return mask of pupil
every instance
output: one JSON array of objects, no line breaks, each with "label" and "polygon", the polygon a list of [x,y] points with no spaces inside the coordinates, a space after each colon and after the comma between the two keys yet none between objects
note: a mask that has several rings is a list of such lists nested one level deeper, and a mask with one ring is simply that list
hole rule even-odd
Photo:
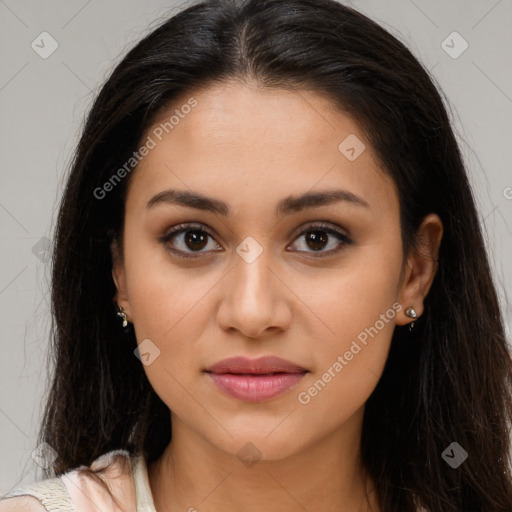
[{"label": "pupil", "polygon": [[190,249],[198,250],[203,249],[207,242],[207,237],[204,232],[200,231],[188,231],[185,236],[186,242]]},{"label": "pupil", "polygon": [[324,245],[328,241],[328,237],[325,232],[319,231],[309,231],[306,238],[309,247],[313,249],[323,249]]}]

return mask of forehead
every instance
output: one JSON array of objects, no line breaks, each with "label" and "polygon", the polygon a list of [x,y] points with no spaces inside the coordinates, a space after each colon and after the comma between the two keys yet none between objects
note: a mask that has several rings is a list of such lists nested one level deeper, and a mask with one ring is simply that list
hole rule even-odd
[{"label": "forehead", "polygon": [[149,137],[153,141],[152,148],[139,164],[132,177],[128,199],[139,203],[166,188],[192,189],[216,197],[236,206],[279,201],[284,195],[301,194],[308,190],[343,187],[382,207],[397,207],[397,199],[393,182],[382,172],[373,150],[356,122],[326,99],[310,91],[260,88],[238,82],[227,82],[188,93],[177,99],[163,112],[146,132],[143,142]]}]

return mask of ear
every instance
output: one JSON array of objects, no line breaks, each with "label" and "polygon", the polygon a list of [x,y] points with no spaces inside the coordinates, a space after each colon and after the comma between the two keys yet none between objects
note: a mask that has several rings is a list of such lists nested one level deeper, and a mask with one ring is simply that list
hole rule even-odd
[{"label": "ear", "polygon": [[119,246],[118,240],[114,238],[110,246],[113,264],[112,269],[112,275],[116,288],[116,293],[113,299],[114,303],[122,307],[128,318],[127,318],[130,322],[131,313],[127,290],[124,263]]},{"label": "ear", "polygon": [[419,318],[424,313],[424,300],[430,289],[438,268],[438,257],[439,249],[443,233],[443,227],[442,222],[438,215],[430,213],[423,220],[418,230],[416,244],[406,262],[403,281],[401,287],[399,297],[399,301],[403,308],[397,315],[397,325],[404,325],[412,322],[414,320],[405,314],[406,309],[410,307],[414,308]]}]

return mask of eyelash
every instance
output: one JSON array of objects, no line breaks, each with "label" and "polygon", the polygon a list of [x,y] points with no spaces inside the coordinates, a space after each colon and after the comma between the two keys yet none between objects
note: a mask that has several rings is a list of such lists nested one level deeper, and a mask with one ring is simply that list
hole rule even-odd
[{"label": "eyelash", "polygon": [[[298,251],[313,254],[315,258],[319,258],[331,256],[344,249],[344,247],[353,243],[353,242],[348,236],[332,225],[324,222],[318,222],[310,225],[297,234],[294,240],[312,231],[321,231],[337,237],[342,243],[340,247],[323,253],[312,251]],[[183,258],[194,259],[202,257],[203,253],[196,251],[196,254],[184,252],[180,250],[170,249],[168,243],[172,238],[180,234],[190,231],[198,231],[206,234],[213,239],[213,235],[208,232],[202,225],[198,224],[185,223],[176,226],[162,236],[157,239],[166,246],[166,250],[171,253]]]}]

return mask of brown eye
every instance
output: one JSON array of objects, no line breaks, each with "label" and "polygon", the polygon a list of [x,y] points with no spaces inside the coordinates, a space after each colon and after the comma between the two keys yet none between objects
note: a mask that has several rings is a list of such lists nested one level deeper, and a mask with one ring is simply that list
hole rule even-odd
[{"label": "brown eye", "polygon": [[207,240],[209,235],[203,231],[195,230],[191,230],[184,232],[184,242],[191,250],[195,251],[203,249],[206,245],[208,240]]},{"label": "brown eye", "polygon": [[322,250],[329,240],[329,236],[323,231],[308,231],[306,234],[306,244],[311,248],[315,250]]},{"label": "brown eye", "polygon": [[[343,249],[344,247],[353,243],[351,239],[331,224],[323,223],[311,225],[306,229],[301,232],[296,240],[299,240],[302,236],[304,242],[300,245],[305,249],[298,251],[312,254],[317,257],[329,256]],[[331,250],[322,250],[330,246]]]},{"label": "brown eye", "polygon": [[[209,239],[214,240],[212,236],[200,226],[190,225],[185,224],[177,226],[160,238],[160,242],[164,244],[167,250],[172,253],[184,257],[189,257],[193,258],[198,257],[205,253],[204,249],[208,246]],[[215,243],[211,243],[212,249],[221,249],[219,245]]]}]

